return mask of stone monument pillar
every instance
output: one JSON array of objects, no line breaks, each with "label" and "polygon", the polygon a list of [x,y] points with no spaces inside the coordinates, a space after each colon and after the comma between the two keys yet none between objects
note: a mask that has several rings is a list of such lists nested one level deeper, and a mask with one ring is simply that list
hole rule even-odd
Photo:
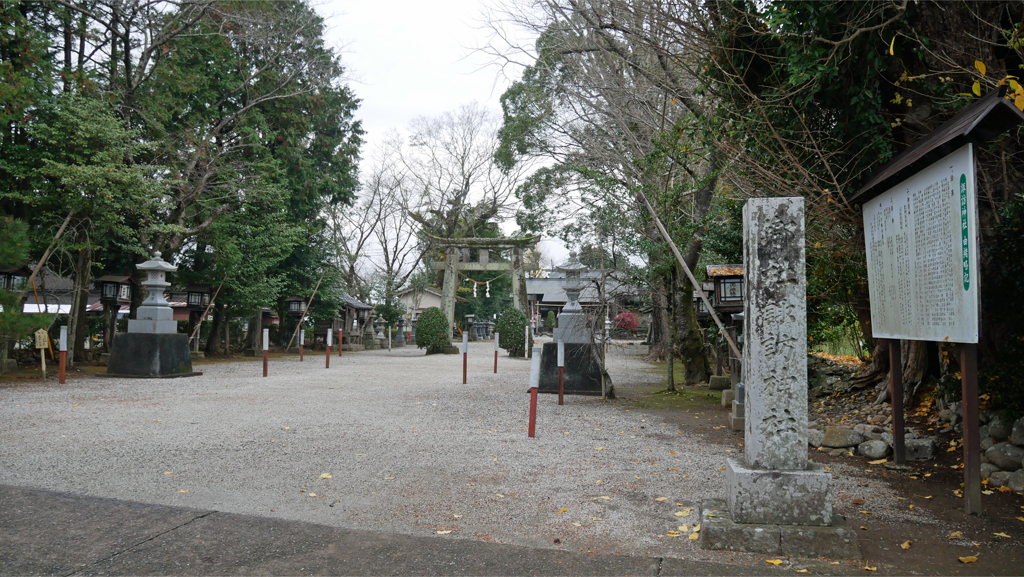
[{"label": "stone monument pillar", "polygon": [[807,459],[807,354],[804,203],[802,198],[749,199],[743,210],[744,248],[744,341],[742,373],[746,399],[744,458],[726,459],[727,515],[708,515],[709,509],[724,508],[725,503],[702,502],[702,517],[709,521],[702,531],[702,545],[710,549],[732,549],[809,556],[859,556],[856,537],[838,514],[833,513],[831,499],[831,474]]},{"label": "stone monument pillar", "polygon": [[188,346],[188,335],[177,333],[177,321],[173,320],[173,312],[162,292],[171,285],[165,279],[165,274],[178,268],[163,260],[160,252],[155,252],[152,259],[136,266],[139,270],[147,272],[147,279],[141,283],[148,291],[148,296],[137,310],[136,318],[128,320],[128,333],[118,333],[114,335],[107,371],[107,375],[140,378],[165,378],[200,375],[192,370],[191,355]]}]

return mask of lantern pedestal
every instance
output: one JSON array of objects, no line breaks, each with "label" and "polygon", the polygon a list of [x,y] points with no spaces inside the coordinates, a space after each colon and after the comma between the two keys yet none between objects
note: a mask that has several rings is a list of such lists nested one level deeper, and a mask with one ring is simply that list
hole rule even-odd
[{"label": "lantern pedestal", "polygon": [[[585,395],[600,396],[602,392],[601,381],[601,367],[599,361],[600,345],[588,343],[565,343],[564,395]],[[559,374],[557,363],[557,342],[552,343],[544,343],[541,359],[540,376],[538,393],[558,394]]]},{"label": "lantern pedestal", "polygon": [[193,371],[191,355],[188,345],[188,335],[182,334],[115,333],[106,376],[133,378],[171,378],[201,375],[203,373]]}]

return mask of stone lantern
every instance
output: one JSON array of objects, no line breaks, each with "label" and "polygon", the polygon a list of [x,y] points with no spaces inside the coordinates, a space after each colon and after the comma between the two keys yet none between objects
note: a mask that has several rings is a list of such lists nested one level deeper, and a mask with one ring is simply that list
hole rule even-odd
[{"label": "stone lantern", "polygon": [[589,269],[579,261],[575,252],[571,252],[569,259],[556,268],[567,276],[563,288],[567,297],[567,302],[558,316],[557,326],[553,332],[553,338],[555,342],[561,340],[566,343],[592,343],[592,331],[588,326],[586,316],[579,302],[580,293],[587,287],[582,281],[582,277]]},{"label": "stone lantern", "polygon": [[120,333],[114,336],[107,372],[110,376],[166,378],[199,375],[193,369],[188,344],[188,335],[177,333],[177,322],[173,318],[173,312],[163,293],[171,285],[166,280],[166,273],[174,271],[178,268],[163,260],[160,252],[155,252],[153,258],[136,266],[139,270],[147,273],[147,279],[141,283],[148,291],[148,297],[137,310],[136,319],[129,320],[127,333]]}]

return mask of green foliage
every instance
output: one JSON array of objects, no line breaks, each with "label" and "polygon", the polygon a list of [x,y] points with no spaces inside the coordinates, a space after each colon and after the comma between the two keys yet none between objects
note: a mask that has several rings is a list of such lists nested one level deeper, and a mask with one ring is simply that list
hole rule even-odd
[{"label": "green foliage", "polygon": [[406,306],[395,297],[388,302],[377,304],[375,307],[376,314],[383,318],[386,326],[397,327],[398,320],[407,312]]},{"label": "green foliage", "polygon": [[553,330],[557,325],[557,317],[554,311],[548,311],[546,319],[547,328]]},{"label": "green foliage", "polygon": [[992,272],[982,285],[982,318],[1000,319],[1001,330],[993,341],[985,344],[993,347],[993,362],[979,363],[979,392],[991,394],[994,407],[1010,411],[1015,415],[1024,414],[1024,308],[1019,300],[1024,293],[1024,194],[1018,193],[1000,210],[1000,220],[994,226],[994,242],[986,246]]},{"label": "green foliage", "polygon": [[863,343],[856,315],[850,306],[829,305],[808,314],[808,344],[810,349],[837,355],[847,355],[865,358],[869,352]]},{"label": "green foliage", "polygon": [[500,347],[507,350],[510,357],[516,357],[523,356],[525,349],[525,330],[527,321],[526,317],[520,310],[513,308],[508,308],[499,315],[495,331],[500,334],[499,343]]},{"label": "green foliage", "polygon": [[[29,315],[23,314],[22,305],[18,298],[21,286],[12,290],[0,289],[0,346],[6,347],[8,341],[24,337],[39,329],[45,327],[52,321],[53,315],[41,314]],[[9,218],[0,218],[0,267],[24,266],[29,245],[28,228],[25,223]]]},{"label": "green foliage", "polygon": [[423,311],[418,318],[416,328],[416,343],[418,348],[426,348],[426,355],[440,353],[446,348],[451,346],[451,329],[443,312],[438,307],[431,307]]}]

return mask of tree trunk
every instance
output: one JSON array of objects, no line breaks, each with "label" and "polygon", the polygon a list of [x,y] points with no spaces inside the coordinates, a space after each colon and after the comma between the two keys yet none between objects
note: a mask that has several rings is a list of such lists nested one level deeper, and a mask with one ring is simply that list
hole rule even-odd
[{"label": "tree trunk", "polygon": [[889,352],[887,340],[882,339],[878,339],[871,355],[870,362],[859,372],[854,376],[851,382],[851,386],[855,388],[862,388],[875,385],[887,377],[889,370]]},{"label": "tree trunk", "polygon": [[[91,265],[91,253],[89,248],[79,249],[76,261],[76,268],[71,308],[68,321],[68,337],[69,345],[66,361],[67,366],[73,366],[76,358],[84,358],[84,340],[87,330],[85,326],[85,309],[88,304],[88,290],[89,272]],[[85,298],[80,298],[84,291]]]},{"label": "tree trunk", "polygon": [[675,352],[675,348],[672,344],[677,340],[676,313],[676,297],[678,292],[678,288],[673,281],[668,284],[669,292],[666,300],[667,304],[668,331],[666,331],[671,337],[667,339],[669,344],[666,348],[667,372],[667,390],[671,392],[675,392],[675,374],[674,370]]},{"label": "tree trunk", "polygon": [[675,341],[675,351],[685,366],[685,384],[691,385],[707,381],[710,370],[707,358],[704,352],[704,345],[692,303],[693,290],[688,280],[683,278],[682,269],[676,265],[673,269],[673,279],[675,301],[673,307],[675,312],[674,324],[678,332]]},{"label": "tree trunk", "polygon": [[262,308],[258,308],[254,316],[250,319],[249,326],[243,349],[250,349],[257,352],[262,350]]},{"label": "tree trunk", "polygon": [[666,357],[667,345],[669,338],[669,319],[667,307],[667,299],[665,295],[665,282],[662,275],[658,275],[653,284],[651,322],[651,334],[649,342],[649,350],[648,361],[663,361]]},{"label": "tree trunk", "polygon": [[220,354],[223,350],[219,345],[219,337],[224,319],[224,305],[216,305],[212,308],[213,314],[213,319],[211,322],[211,327],[204,351],[206,355]]}]

